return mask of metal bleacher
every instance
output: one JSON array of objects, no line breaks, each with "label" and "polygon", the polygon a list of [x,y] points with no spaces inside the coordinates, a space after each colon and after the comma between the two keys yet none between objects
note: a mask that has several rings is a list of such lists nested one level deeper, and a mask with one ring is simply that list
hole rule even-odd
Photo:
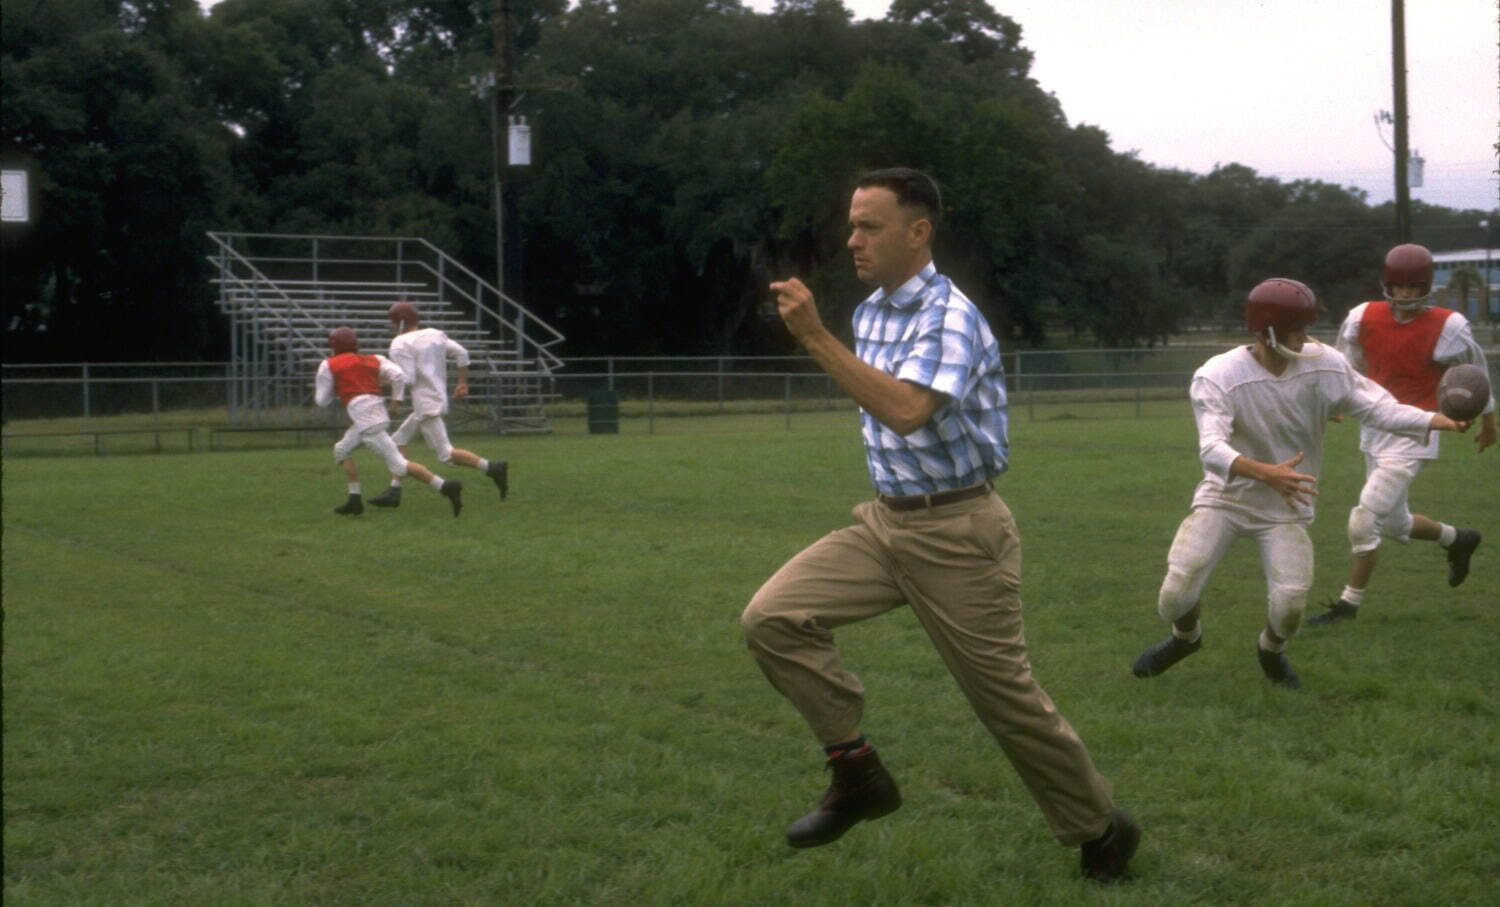
[{"label": "metal bleacher", "polygon": [[449,423],[484,423],[500,433],[550,433],[549,403],[556,399],[554,371],[562,364],[551,348],[563,340],[561,334],[449,256],[423,239],[209,232],[220,306],[231,322],[230,421],[237,425],[286,426],[327,417],[309,413],[314,372],[328,353],[326,339],[330,329],[347,324],[359,333],[362,351],[385,354],[391,337],[386,312],[397,300],[417,305],[425,326],[438,328],[468,349],[471,358],[468,399],[451,401]]}]

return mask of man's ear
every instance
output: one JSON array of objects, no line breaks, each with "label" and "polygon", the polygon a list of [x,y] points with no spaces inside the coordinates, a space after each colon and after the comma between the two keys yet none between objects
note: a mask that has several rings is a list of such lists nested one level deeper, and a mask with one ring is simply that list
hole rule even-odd
[{"label": "man's ear", "polygon": [[919,217],[912,222],[909,228],[909,235],[914,248],[920,248],[931,240],[933,229],[931,221],[926,218]]}]

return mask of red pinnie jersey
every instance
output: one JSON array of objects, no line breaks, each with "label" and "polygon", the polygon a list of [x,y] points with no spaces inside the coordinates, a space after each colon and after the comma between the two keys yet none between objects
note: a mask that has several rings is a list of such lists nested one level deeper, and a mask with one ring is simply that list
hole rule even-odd
[{"label": "red pinnie jersey", "polygon": [[352,399],[358,396],[368,394],[377,396],[381,394],[379,359],[373,354],[343,353],[330,357],[327,362],[334,379],[336,392],[341,402],[347,406]]},{"label": "red pinnie jersey", "polygon": [[1360,325],[1359,342],[1364,351],[1369,377],[1391,392],[1399,402],[1431,411],[1437,409],[1436,390],[1445,369],[1432,358],[1445,322],[1453,312],[1445,308],[1429,307],[1408,322],[1397,321],[1387,301],[1372,301],[1366,305]]}]

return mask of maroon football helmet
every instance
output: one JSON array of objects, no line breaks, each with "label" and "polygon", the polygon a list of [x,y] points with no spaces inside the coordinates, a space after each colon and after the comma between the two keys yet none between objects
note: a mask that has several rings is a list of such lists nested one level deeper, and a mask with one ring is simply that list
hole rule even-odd
[{"label": "maroon football helmet", "polygon": [[1283,336],[1295,329],[1311,326],[1317,320],[1317,300],[1310,288],[1298,281],[1285,278],[1270,278],[1257,285],[1249,294],[1246,306],[1246,324],[1250,332],[1267,343],[1275,351],[1285,357],[1312,357],[1320,353],[1299,353],[1283,346],[1278,338],[1278,333]]},{"label": "maroon football helmet", "polygon": [[335,354],[350,353],[358,353],[359,345],[357,334],[351,327],[341,326],[330,331],[328,337],[328,345]]},{"label": "maroon football helmet", "polygon": [[404,329],[407,325],[413,326],[417,324],[420,319],[418,311],[414,305],[405,301],[399,301],[391,306],[388,311],[388,318],[393,325],[397,327],[398,331]]},{"label": "maroon football helmet", "polygon": [[[1434,277],[1434,262],[1431,252],[1424,246],[1409,243],[1396,246],[1387,253],[1384,263],[1382,278],[1382,289],[1386,299],[1396,308],[1405,311],[1419,310],[1428,306]],[[1425,287],[1422,295],[1414,298],[1401,299],[1393,298],[1390,287],[1398,284],[1419,284]]]}]

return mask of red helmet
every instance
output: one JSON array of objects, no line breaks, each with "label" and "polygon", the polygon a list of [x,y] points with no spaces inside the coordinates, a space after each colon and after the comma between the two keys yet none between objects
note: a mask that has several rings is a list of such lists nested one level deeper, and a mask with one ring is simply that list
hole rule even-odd
[{"label": "red helmet", "polygon": [[341,326],[330,331],[328,337],[328,345],[335,354],[350,353],[358,352],[359,346],[357,334],[351,327]]},{"label": "red helmet", "polygon": [[[1396,246],[1387,253],[1384,263],[1382,279],[1382,289],[1385,296],[1395,307],[1407,310],[1425,308],[1434,280],[1434,264],[1431,252],[1424,246],[1409,243]],[[1425,288],[1421,296],[1396,300],[1391,294],[1391,286],[1403,284],[1419,284]]]},{"label": "red helmet", "polygon": [[392,323],[403,327],[417,324],[420,319],[419,314],[415,306],[405,301],[399,301],[391,306],[388,311],[388,318]]},{"label": "red helmet", "polygon": [[1284,278],[1272,278],[1259,283],[1249,294],[1246,307],[1246,321],[1249,332],[1263,338],[1268,327],[1284,332],[1297,328],[1304,328],[1315,323],[1317,316],[1317,301],[1313,292],[1304,284],[1298,281]]}]

